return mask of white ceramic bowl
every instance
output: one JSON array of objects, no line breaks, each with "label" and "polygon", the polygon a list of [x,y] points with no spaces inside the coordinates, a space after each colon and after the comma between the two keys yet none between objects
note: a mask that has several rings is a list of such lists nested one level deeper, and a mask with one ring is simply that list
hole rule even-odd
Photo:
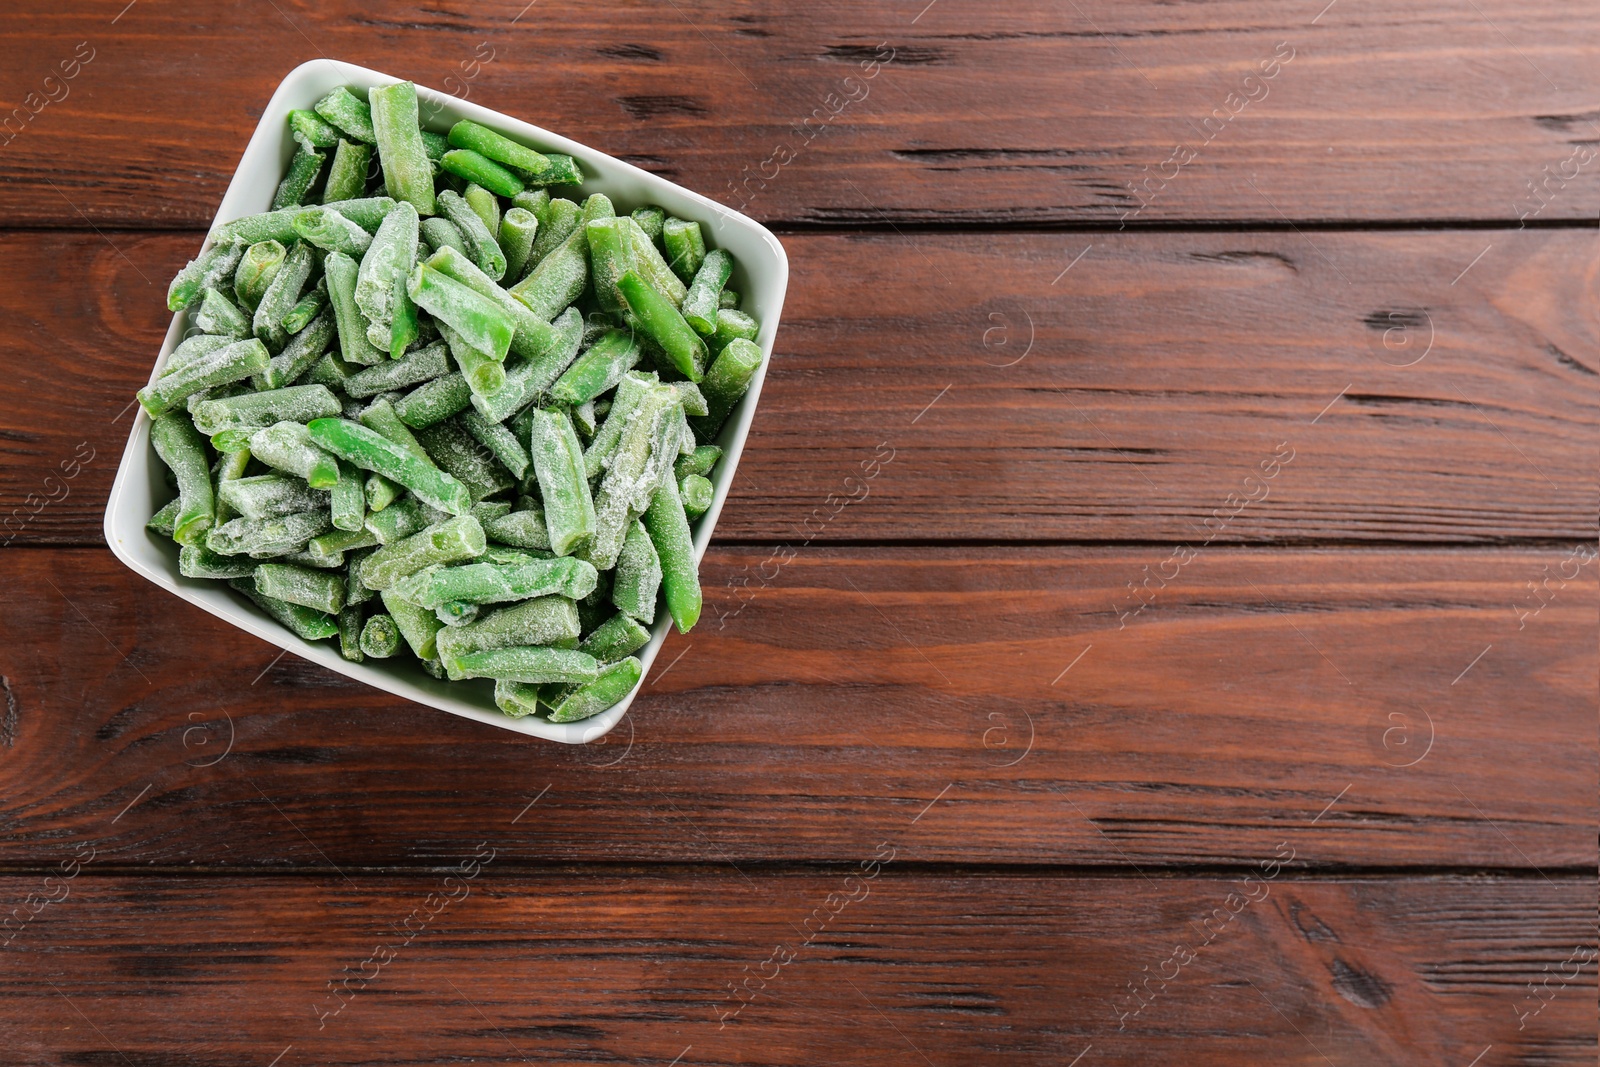
[{"label": "white ceramic bowl", "polygon": [[[149,438],[150,421],[141,409],[130,434],[108,502],[103,529],[110,548],[122,562],[157,585],[256,636],[336,672],[413,701],[508,730],[565,743],[587,743],[604,735],[620,721],[639,689],[602,715],[571,724],[554,724],[538,718],[511,718],[498,711],[492,699],[492,683],[481,681],[446,682],[429,677],[409,656],[357,664],[342,659],[334,643],[302,641],[221,582],[186,579],[178,573],[176,545],[145,530],[147,519],[171,496]],[[547,130],[419,85],[417,89],[426,127],[445,133],[456,120],[471,119],[534,147],[573,155],[587,175],[582,194],[605,193],[623,210],[654,203],[677,217],[701,221],[709,246],[727,249],[738,262],[729,286],[742,294],[742,307],[761,321],[758,341],[766,359],[717,441],[726,453],[713,477],[714,497],[695,534],[696,558],[703,556],[733,478],[770,358],[788,278],[787,256],[776,238],[757,222],[671,182]],[[364,90],[401,81],[393,76],[331,60],[315,60],[290,71],[268,103],[211,226],[267,209],[296,146],[286,124],[290,109],[307,108],[333,88],[344,85]],[[651,641],[638,653],[645,670],[641,687],[671,625],[663,607],[654,626]],[[180,313],[171,324],[150,378],[158,376],[185,329],[187,314]]]}]

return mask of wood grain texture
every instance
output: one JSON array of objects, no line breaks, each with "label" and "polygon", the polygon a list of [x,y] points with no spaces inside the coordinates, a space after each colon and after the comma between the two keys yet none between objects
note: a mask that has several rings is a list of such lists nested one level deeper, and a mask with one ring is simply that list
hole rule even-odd
[{"label": "wood grain texture", "polygon": [[[1597,133],[1589,73],[1600,59],[1600,21],[1566,3],[1495,0],[1448,8],[1413,0],[1377,7],[1281,0],[1192,5],[1092,2],[1066,7],[1044,0],[998,5],[971,0],[875,5],[819,0],[797,18],[782,5],[613,2],[549,11],[517,1],[386,5],[228,2],[194,8],[145,3],[119,16],[125,0],[64,4],[14,3],[0,100],[24,109],[0,158],[0,222],[33,225],[202,226],[207,223],[270,93],[295,64],[326,58],[387,70],[562,132],[767,220],[828,224],[931,222],[1006,223],[1238,220],[1568,219],[1592,219],[1600,205],[1592,143]],[[44,82],[83,41],[94,56],[66,85]],[[893,57],[868,80],[861,65],[883,53]]]},{"label": "wood grain texture", "polygon": [[[1258,542],[1349,540],[1494,543],[1519,538],[1593,538],[1600,414],[1600,344],[1593,235],[1559,230],[1491,233],[1275,234],[788,236],[795,277],[767,384],[718,537],[745,540],[1112,540]],[[0,235],[0,258],[19,280],[0,295],[11,328],[0,340],[0,354],[21,403],[0,410],[0,509],[20,542],[99,543],[102,509],[132,416],[131,395],[145,381],[166,326],[163,283],[195,249],[196,237],[121,233]],[[96,455],[58,500],[29,515],[61,487],[44,480],[85,449]],[[1295,456],[1265,490],[1252,481],[1282,444]]]},{"label": "wood grain texture", "polygon": [[[295,659],[149,586],[102,551],[27,549],[0,554],[0,657],[13,716],[0,759],[0,863],[45,863],[69,841],[95,841],[120,864],[319,869],[439,864],[481,827],[504,824],[510,861],[843,861],[897,827],[922,861],[1154,866],[1246,863],[1287,837],[1305,863],[1323,867],[1581,868],[1595,865],[1596,564],[1546,587],[1543,610],[1519,620],[1527,583],[1560,572],[1565,551],[1212,551],[1200,554],[1134,615],[1126,586],[1162,569],[1166,550],[810,549],[786,563],[763,550],[712,549],[702,567],[708,607],[697,630],[669,640],[639,700],[605,745],[551,746],[402,701]],[[509,821],[538,796],[538,806],[513,829]]]},{"label": "wood grain texture", "polygon": [[[357,887],[329,878],[144,878],[80,876],[6,947],[0,1013],[10,1062],[265,1065],[405,1063],[872,1064],[1070,1063],[1151,1064],[1467,1063],[1493,1046],[1480,1063],[1588,1064],[1593,1057],[1592,879],[1296,882],[1292,862],[1271,880],[901,876],[894,862],[821,874],[742,877],[733,871],[510,875],[496,870],[502,826],[485,827],[457,847],[477,877],[367,878]],[[43,891],[38,877],[0,879],[6,901]],[[1147,1007],[1135,1017],[1129,986],[1159,972]],[[739,1010],[729,986],[748,980],[750,1002]],[[896,856],[890,836],[862,855]],[[1174,946],[1185,946],[1193,960],[1178,969]]]}]

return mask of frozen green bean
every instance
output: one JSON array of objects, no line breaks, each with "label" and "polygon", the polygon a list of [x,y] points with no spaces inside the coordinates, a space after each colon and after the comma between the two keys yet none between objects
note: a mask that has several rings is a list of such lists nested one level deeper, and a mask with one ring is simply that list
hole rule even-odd
[{"label": "frozen green bean", "polygon": [[410,277],[409,292],[419,307],[429,312],[438,323],[446,324],[460,334],[466,343],[497,362],[502,362],[508,352],[515,327],[510,317],[494,300],[424,264],[417,267]]},{"label": "frozen green bean", "polygon": [[537,216],[532,212],[520,207],[511,207],[502,216],[498,230],[498,240],[507,264],[504,277],[510,279],[520,278],[530,256],[539,225]]},{"label": "frozen green bean", "polygon": [[282,421],[308,422],[312,419],[338,414],[341,404],[331,391],[321,384],[290,387],[201,402],[193,413],[195,428],[209,437],[227,430],[247,430],[252,432]]},{"label": "frozen green bean", "polygon": [[436,655],[436,640],[439,632],[445,628],[433,612],[419,607],[391,594],[386,590],[380,592],[380,598],[400,633],[417,657],[425,661],[434,659]]},{"label": "frozen green bean", "polygon": [[719,351],[736,339],[754,340],[759,332],[759,323],[751,316],[735,309],[719,309],[717,316],[717,327],[714,335],[709,342],[715,350]]},{"label": "frozen green bean", "polygon": [[655,618],[657,593],[662,579],[662,565],[654,545],[641,522],[636,520],[629,525],[614,573],[611,597],[614,605],[628,615],[647,623]]},{"label": "frozen green bean", "polygon": [[284,244],[274,238],[252,244],[244,250],[233,277],[233,287],[239,303],[253,313],[261,297],[282,266],[287,254]]},{"label": "frozen green bean", "polygon": [[344,135],[357,141],[371,144],[377,141],[370,106],[342,86],[331,91],[312,106],[316,114],[341,131]]},{"label": "frozen green bean", "polygon": [[666,478],[643,516],[643,523],[659,554],[662,570],[662,592],[670,614],[680,633],[686,633],[693,627],[701,612],[702,599],[692,538],[676,481]]},{"label": "frozen green bean", "polygon": [[367,321],[366,336],[372,346],[382,352],[390,351],[393,324],[397,308],[397,281],[409,274],[416,259],[419,243],[419,222],[416,208],[404,201],[386,216],[361,260],[354,289],[355,304]]},{"label": "frozen green bean", "polygon": [[740,301],[740,293],[726,288],[719,294],[718,303],[719,310],[734,309],[738,308]]},{"label": "frozen green bean", "polygon": [[650,632],[633,618],[623,613],[618,613],[602,623],[586,636],[580,644],[579,649],[593,656],[601,663],[614,662],[630,655],[648,643],[650,639]]},{"label": "frozen green bean", "polygon": [[364,256],[374,236],[330,206],[307,207],[293,217],[292,225],[297,235],[303,240],[325,251],[337,251],[353,257]]},{"label": "frozen green bean", "polygon": [[523,182],[511,171],[490,159],[470,149],[453,149],[444,154],[440,162],[443,169],[469,182],[476,183],[496,195],[510,198],[523,191]]},{"label": "frozen green bean", "polygon": [[338,566],[348,551],[372,547],[380,542],[368,529],[346,530],[337,528],[311,538],[307,543],[305,553],[315,567]]},{"label": "frozen green bean", "polygon": [[696,520],[708,510],[713,502],[714,488],[708,479],[698,475],[688,475],[679,481],[679,490],[687,518],[691,521]]},{"label": "frozen green bean", "polygon": [[514,433],[501,423],[491,422],[475,410],[467,410],[460,417],[461,424],[473,438],[506,467],[517,480],[523,479],[531,463],[529,453]]},{"label": "frozen green bean", "polygon": [[535,213],[539,219],[539,227],[523,277],[555,249],[568,239],[580,223],[581,207],[570,200],[558,198],[549,200]]},{"label": "frozen green bean", "polygon": [[469,255],[466,243],[459,229],[449,219],[438,216],[434,216],[423,220],[420,225],[420,231],[423,241],[435,252],[445,248],[450,248],[465,256]]},{"label": "frozen green bean", "polygon": [[173,370],[168,371],[137,393],[137,398],[146,411],[153,418],[184,402],[189,396],[202,390],[241,380],[264,370],[270,361],[268,350],[259,339],[252,338],[229,344],[192,360]]},{"label": "frozen green bean", "polygon": [[646,206],[634,210],[630,216],[652,243],[660,242],[662,237],[665,214],[661,208],[654,206]]},{"label": "frozen green bean", "polygon": [[549,320],[581,296],[590,279],[586,226],[591,221],[614,216],[615,212],[608,198],[596,193],[587,200],[570,235],[541,259],[529,274],[510,290],[511,295],[522,301],[539,317]]},{"label": "frozen green bean", "polygon": [[[585,720],[610,709],[632,692],[642,678],[643,668],[639,659],[630,657],[611,664],[601,669],[595,678],[566,695],[551,708],[550,722],[565,723]],[[497,682],[497,697],[500,688]]]},{"label": "frozen green bean", "polygon": [[347,661],[361,663],[365,658],[360,646],[360,636],[363,626],[363,610],[356,606],[347,606],[334,617],[338,630],[338,639],[341,656]]},{"label": "frozen green bean", "polygon": [[374,537],[379,545],[387,545],[408,537],[427,527],[442,521],[447,517],[444,513],[429,507],[414,497],[407,496],[379,512],[367,514],[364,526]]},{"label": "frozen green bean", "polygon": [[364,193],[371,160],[371,149],[369,145],[341,138],[338,141],[325,183],[323,199],[324,204],[358,198]]},{"label": "frozen green bean", "polygon": [[420,216],[435,214],[433,170],[420,135],[418,100],[415,85],[409,81],[368,90],[372,126],[388,194],[396,200],[408,202]]},{"label": "frozen green bean", "polygon": [[[458,149],[471,151],[489,160],[524,171],[544,171],[550,166],[549,159],[544,155],[474,122],[463,120],[457,122],[449,132],[449,142]],[[514,192],[500,194],[512,197],[521,191],[520,187]]]},{"label": "frozen green bean", "polygon": [[194,427],[186,411],[169,411],[153,419],[149,437],[158,455],[172,473],[178,483],[179,507],[173,522],[173,538],[181,545],[198,544],[213,526],[215,515],[215,500],[204,440]]},{"label": "frozen green bean", "polygon": [[473,503],[504,491],[515,485],[515,480],[499,461],[475,440],[457,420],[451,419],[417,430],[416,438],[437,466],[464,485]]},{"label": "frozen green bean", "polygon": [[371,429],[344,419],[325,418],[312,421],[307,428],[311,438],[317,445],[365,470],[373,471],[407,488],[425,503],[454,515],[462,515],[471,507],[467,487],[449,474]]},{"label": "frozen green bean", "polygon": [[474,395],[470,385],[459,371],[424,383],[409,393],[393,406],[399,417],[406,426],[419,429],[435,424],[472,406]]},{"label": "frozen green bean", "polygon": [[537,507],[523,510],[517,510],[485,523],[485,533],[491,541],[519,548],[545,550],[551,549],[552,545],[543,511]]},{"label": "frozen green bean", "polygon": [[662,241],[671,267],[686,284],[692,281],[699,269],[707,252],[701,228],[698,222],[682,220],[674,217],[666,219],[663,225]]},{"label": "frozen green bean", "polygon": [[261,558],[283,555],[301,550],[310,539],[328,530],[331,524],[327,510],[304,512],[264,519],[236,518],[210,529],[206,534],[205,545],[211,551],[226,555],[247,554]]},{"label": "frozen green bean", "polygon": [[299,300],[314,264],[312,247],[303,241],[297,241],[288,251],[283,262],[260,297],[254,312],[253,331],[273,352],[281,351],[288,339],[288,333],[283,326],[283,319]]},{"label": "frozen green bean", "polygon": [[288,122],[293,138],[306,149],[331,148],[339,142],[339,130],[311,110],[295,109],[288,113]]},{"label": "frozen green bean", "polygon": [[558,410],[536,411],[530,413],[530,453],[542,496],[546,524],[553,550],[560,556],[568,555],[594,536],[596,529],[596,514],[585,473],[582,449],[570,420],[565,413]]},{"label": "frozen green bean", "polygon": [[253,519],[263,519],[325,508],[329,503],[329,495],[326,491],[312,489],[302,478],[277,475],[257,475],[226,480],[218,483],[217,496],[220,502],[241,516]]},{"label": "frozen green bean", "polygon": [[294,335],[300,332],[328,307],[328,299],[325,278],[319,278],[315,284],[285,315],[282,321],[282,325],[287,334]]},{"label": "frozen green bean", "polygon": [[453,249],[440,249],[428,258],[424,265],[489,299],[509,318],[513,328],[508,352],[541,362],[549,360],[565,342],[565,335],[552,324],[540,318],[475,265],[468,257]]},{"label": "frozen green bean", "polygon": [[334,455],[314,443],[307,426],[296,422],[283,421],[254,432],[248,444],[253,456],[269,466],[300,477],[316,489],[330,489],[339,480],[338,464]]},{"label": "frozen green bean", "polygon": [[271,206],[273,210],[299,205],[305,202],[307,194],[319,176],[326,157],[325,153],[304,148],[292,157],[288,172],[279,184]]},{"label": "frozen green bean", "polygon": [[390,391],[403,389],[444,376],[450,372],[450,363],[446,344],[441,341],[405,354],[402,358],[385,362],[365,369],[353,375],[345,384],[344,389],[350,397],[363,398]]},{"label": "frozen green bean", "polygon": [[213,245],[185,265],[170,283],[168,294],[168,310],[175,312],[189,307],[206,288],[220,289],[232,280],[245,247],[218,235]]},{"label": "frozen green bean", "polygon": [[674,367],[688,379],[697,382],[701,380],[708,355],[706,344],[688,324],[681,313],[664,297],[634,272],[629,271],[618,280],[618,286],[630,309],[637,317],[644,332],[659,344]]},{"label": "frozen green bean", "polygon": [[591,565],[570,556],[551,559],[528,559],[518,563],[504,564],[477,562],[456,566],[430,566],[398,579],[392,584],[395,593],[420,606],[431,609],[450,601],[490,604],[554,595],[576,600],[592,591],[597,583],[597,573]]},{"label": "frozen green bean", "polygon": [[565,404],[576,405],[589,401],[615,387],[626,373],[637,365],[642,355],[642,348],[634,336],[627,331],[611,329],[605,332],[566,370],[550,389],[552,399]]},{"label": "frozen green bean", "polygon": [[707,253],[683,300],[681,312],[684,318],[695,331],[703,336],[715,334],[719,309],[719,296],[731,273],[733,260],[724,250],[716,249]]},{"label": "frozen green bean", "polygon": [[164,537],[171,539],[175,531],[175,523],[180,510],[181,501],[175,498],[159,509],[146,523],[146,528],[150,531]]},{"label": "frozen green bean", "polygon": [[[212,236],[219,243],[241,241],[247,245],[272,240],[282,243],[294,241],[297,236],[293,228],[293,220],[305,208],[294,206],[243,217],[223,225]],[[387,195],[325,202],[325,206],[335,207],[341,214],[374,233],[383,219],[394,207],[395,201]]]},{"label": "frozen green bean", "polygon": [[440,635],[438,652],[442,659],[457,657],[473,652],[505,647],[551,645],[568,640],[576,640],[580,634],[579,622],[575,601],[564,596],[550,595],[521,601],[481,615],[471,623],[450,629]]},{"label": "frozen green bean", "polygon": [[204,292],[201,305],[192,317],[193,324],[206,334],[225,336],[235,341],[243,339],[251,335],[250,321],[231,299],[215,288],[207,287]]},{"label": "frozen green bean", "polygon": [[615,314],[628,308],[618,288],[618,281],[625,273],[637,270],[637,255],[634,248],[631,221],[624,217],[611,216],[590,221],[585,226],[590,268],[590,283],[602,310]]},{"label": "frozen green bean", "polygon": [[494,235],[485,224],[483,220],[462,197],[452,191],[446,190],[439,195],[439,211],[455,225],[465,243],[469,256],[479,269],[496,281],[504,277],[506,270],[506,259]]},{"label": "frozen green bean", "polygon": [[342,611],[345,603],[345,587],[343,578],[340,574],[277,563],[263,563],[255,568],[253,575],[257,590],[262,595],[332,614]]},{"label": "frozen green bean", "polygon": [[327,255],[324,262],[330,301],[334,314],[342,359],[347,363],[364,366],[378,365],[384,362],[386,353],[371,343],[367,334],[367,320],[355,300],[360,268],[356,260],[340,252],[334,252]]},{"label": "frozen green bean", "polygon": [[360,651],[366,656],[377,659],[393,657],[400,649],[402,640],[400,632],[392,616],[385,613],[377,613],[366,619],[360,633],[359,642]]},{"label": "frozen green bean", "polygon": [[320,640],[336,636],[338,629],[335,620],[328,614],[315,609],[293,604],[260,594],[251,578],[237,578],[229,581],[230,586],[245,595],[267,614],[300,638],[310,641]]},{"label": "frozen green bean", "polygon": [[[407,537],[386,544],[368,556],[360,571],[361,582],[374,590],[387,590],[408,576],[431,567],[472,559],[483,554],[486,544],[481,526],[473,516],[464,515],[444,520]],[[442,596],[433,604],[425,605],[430,612],[439,603],[460,597]]]},{"label": "frozen green bean", "polygon": [[499,200],[495,193],[481,185],[474,183],[469,183],[460,195],[483,223],[488,233],[495,236],[497,245],[501,218]]},{"label": "frozen green bean", "polygon": [[330,503],[332,523],[336,529],[347,532],[364,531],[365,507],[364,479],[354,466],[341,461],[339,481],[330,489]]},{"label": "frozen green bean", "polygon": [[444,661],[452,680],[467,678],[491,678],[534,683],[578,683],[592,681],[597,675],[597,665],[593,657],[578,651],[535,646],[516,646],[464,654]]},{"label": "frozen green bean", "polygon": [[690,418],[690,425],[699,441],[709,441],[719,433],[731,409],[748,389],[763,360],[761,349],[752,342],[741,338],[734,338],[716,357],[701,384],[708,410],[706,415]]},{"label": "frozen green bean", "polygon": [[224,580],[251,577],[259,562],[247,556],[228,556],[218,554],[199,544],[183,545],[179,552],[179,573],[185,577],[196,579]]},{"label": "frozen green bean", "polygon": [[675,305],[681,305],[688,289],[672,270],[654,242],[634,219],[630,218],[628,222],[635,254],[636,270],[659,292]]}]

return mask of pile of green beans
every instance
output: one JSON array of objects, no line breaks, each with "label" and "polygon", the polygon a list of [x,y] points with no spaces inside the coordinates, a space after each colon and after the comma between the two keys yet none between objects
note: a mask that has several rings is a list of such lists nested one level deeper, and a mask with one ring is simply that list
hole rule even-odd
[{"label": "pile of green beans", "polygon": [[585,177],[572,157],[535,150],[474,122],[458,122],[444,135],[420,128],[415,85],[401,82],[362,94],[342,87],[288,119],[297,148],[268,211],[226,223],[170,284],[168,308],[187,316],[185,337],[138,399],[152,421],[151,440],[177,494],[147,524],[153,535],[177,542],[182,576],[226,582],[304,640],[332,639],[351,662],[410,654],[436,679],[492,679],[495,703],[506,715],[572,722],[603,712],[631,692],[643,672],[636,654],[661,610],[685,633],[702,610],[691,529],[710,506],[720,430],[761,364],[757,324],[727,287],[735,263],[724,250],[708,249],[700,225],[646,204],[625,215],[603,194],[568,200]]}]

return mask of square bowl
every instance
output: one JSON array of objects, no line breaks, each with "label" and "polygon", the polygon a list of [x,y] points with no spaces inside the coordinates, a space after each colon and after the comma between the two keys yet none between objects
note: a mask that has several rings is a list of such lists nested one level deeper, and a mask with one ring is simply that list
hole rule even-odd
[{"label": "square bowl", "polygon": [[[131,431],[108,502],[103,530],[112,553],[131,569],[175,595],[268,642],[346,676],[412,701],[508,730],[570,744],[588,743],[606,735],[621,719],[646,679],[671,625],[664,606],[658,612],[649,643],[636,654],[645,668],[638,687],[610,710],[584,721],[557,725],[538,717],[512,718],[499,711],[493,700],[493,683],[482,680],[450,682],[431,677],[412,659],[351,663],[331,643],[301,640],[223,583],[185,578],[179,573],[177,545],[145,529],[145,522],[170,495],[149,438],[150,419],[140,408]],[[725,249],[737,259],[730,286],[742,294],[742,307],[761,322],[758,342],[764,358],[746,394],[733,409],[717,441],[725,453],[713,475],[714,497],[694,532],[695,556],[702,559],[733,478],[769,363],[788,278],[787,256],[776,238],[761,224],[665,179],[550,131],[420,85],[416,86],[424,127],[444,133],[457,120],[470,119],[536,148],[571,154],[586,173],[582,194],[604,193],[625,210],[649,203],[708,228],[708,245]],[[290,109],[307,108],[338,85],[367,90],[403,80],[386,74],[323,58],[291,70],[272,96],[234,174],[210,229],[268,208],[296,146],[286,122]],[[179,312],[169,328],[150,378],[158,377],[183,334],[189,312]]]}]

